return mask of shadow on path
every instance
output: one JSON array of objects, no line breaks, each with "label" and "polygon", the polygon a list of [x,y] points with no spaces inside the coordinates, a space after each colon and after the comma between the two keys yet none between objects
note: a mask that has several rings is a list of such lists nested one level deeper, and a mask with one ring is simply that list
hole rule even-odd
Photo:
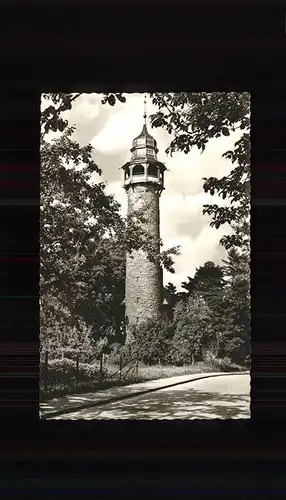
[{"label": "shadow on path", "polygon": [[[232,374],[215,372],[203,374],[202,373],[185,375],[134,383],[130,385],[123,385],[111,387],[83,394],[78,394],[68,395],[64,397],[54,398],[49,401],[41,401],[40,406],[41,416],[48,416],[52,417],[51,413],[53,412],[61,414],[74,412],[80,409],[84,409],[108,403],[108,401],[124,399],[131,397],[135,395],[136,397],[147,393],[160,390],[166,387],[177,386],[190,382],[217,377],[230,377]],[[236,372],[235,376],[239,375],[243,377],[243,373],[237,374]]]},{"label": "shadow on path", "polygon": [[143,419],[227,419],[250,418],[250,396],[246,394],[224,394],[217,392],[206,392],[189,388],[179,391],[174,388],[140,396],[136,398],[106,404],[104,407],[92,408],[64,415],[60,418],[65,419],[132,419],[134,420]]}]

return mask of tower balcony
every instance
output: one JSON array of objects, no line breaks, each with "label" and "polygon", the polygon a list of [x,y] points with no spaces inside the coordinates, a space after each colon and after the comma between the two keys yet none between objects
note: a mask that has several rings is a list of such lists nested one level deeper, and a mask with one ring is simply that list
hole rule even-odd
[{"label": "tower balcony", "polygon": [[155,184],[164,189],[164,172],[166,168],[164,164],[158,161],[146,161],[142,163],[136,162],[128,162],[122,167],[124,171],[124,187],[127,187],[133,184],[138,184],[149,183]]},{"label": "tower balcony", "polygon": [[124,187],[126,187],[132,184],[147,183],[151,183],[156,184],[163,187],[163,179],[158,177],[154,175],[149,175],[145,176],[145,174],[137,174],[125,179],[124,183]]}]

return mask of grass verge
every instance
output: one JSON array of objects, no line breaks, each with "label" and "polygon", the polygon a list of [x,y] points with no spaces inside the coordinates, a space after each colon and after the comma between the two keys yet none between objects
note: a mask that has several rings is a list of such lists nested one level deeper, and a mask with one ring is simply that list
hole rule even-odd
[{"label": "grass verge", "polygon": [[109,365],[105,366],[105,379],[101,381],[97,378],[98,372],[90,371],[90,378],[85,375],[84,380],[77,380],[73,377],[71,378],[67,372],[65,378],[61,372],[59,377],[54,376],[51,384],[44,388],[42,380],[40,386],[40,400],[43,402],[58,397],[62,397],[71,394],[79,394],[107,389],[113,387],[124,386],[134,383],[138,383],[146,381],[173,377],[183,375],[225,371],[226,372],[241,371],[246,368],[234,364],[226,363],[221,360],[210,361],[212,362],[199,362],[193,365],[185,366],[159,365],[147,366],[139,363],[138,371],[138,375],[133,372],[129,372],[125,377],[123,372],[122,380],[116,379],[112,375],[119,370],[116,365]]},{"label": "grass verge", "polygon": [[168,366],[160,365],[140,367],[139,370],[139,375],[142,380],[151,380],[155,379],[166,378],[183,375],[224,371],[227,372],[237,371],[241,371],[246,368],[233,364],[224,364],[209,362],[199,362],[195,364],[188,366]]}]

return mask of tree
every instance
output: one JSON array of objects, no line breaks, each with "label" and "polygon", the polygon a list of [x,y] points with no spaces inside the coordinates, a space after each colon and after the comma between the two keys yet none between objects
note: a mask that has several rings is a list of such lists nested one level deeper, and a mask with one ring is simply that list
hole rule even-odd
[{"label": "tree", "polygon": [[169,304],[174,305],[176,301],[177,294],[177,290],[175,285],[173,283],[169,282],[164,288],[164,297],[167,301]]},{"label": "tree", "polygon": [[176,287],[173,283],[169,282],[166,286],[165,289],[166,293],[170,295],[170,296],[175,295],[177,291]]},{"label": "tree", "polygon": [[190,296],[194,293],[195,289],[196,282],[195,279],[189,276],[187,277],[187,281],[182,282],[181,287],[187,291],[186,297]]},{"label": "tree", "polygon": [[[92,159],[92,145],[81,146],[73,137],[74,127],[69,127],[67,121],[62,119],[60,114],[71,107],[72,103],[81,94],[44,94],[44,98],[48,98],[55,104],[43,111],[42,117],[41,152],[41,215],[40,235],[41,257],[40,269],[41,313],[47,316],[50,322],[64,320],[59,323],[67,329],[79,328],[83,321],[87,326],[91,326],[94,339],[114,334],[120,337],[120,325],[124,315],[122,304],[124,296],[125,262],[125,254],[135,249],[141,248],[172,271],[172,249],[159,253],[156,246],[141,224],[145,214],[133,213],[124,218],[119,215],[119,205],[112,196],[107,194],[105,183],[94,181],[94,174],[101,174],[100,169]],[[61,132],[60,137],[50,142],[45,141],[46,134],[51,130]],[[58,301],[55,309],[53,298]],[[65,314],[66,309],[70,314]]]},{"label": "tree", "polygon": [[234,328],[231,341],[227,349],[232,353],[232,357],[235,361],[245,363],[250,354],[250,270],[248,253],[239,251],[233,247],[228,253],[228,257],[224,262],[224,270],[228,283],[226,290],[226,303],[225,312],[230,314],[233,322]]},{"label": "tree", "polygon": [[41,215],[40,238],[41,254],[40,275],[41,297],[46,294],[56,296],[63,309],[67,307],[71,314],[70,320],[75,328],[83,320],[94,327],[94,337],[100,336],[101,330],[115,320],[111,312],[124,297],[124,252],[116,243],[123,238],[124,222],[119,214],[119,205],[112,196],[106,194],[104,183],[92,182],[92,175],[99,170],[91,157],[92,146],[82,147],[71,138],[74,128],[67,128],[59,138],[50,143],[41,140]]},{"label": "tree", "polygon": [[[211,307],[213,328],[216,333],[216,350],[222,355],[226,352],[237,359],[246,358],[249,351],[249,264],[250,242],[250,142],[249,138],[250,126],[250,110],[249,93],[225,93],[221,92],[209,93],[152,93],[153,102],[160,110],[151,117],[153,127],[164,127],[173,137],[166,152],[172,154],[177,150],[187,154],[194,145],[203,153],[210,139],[228,135],[236,130],[241,130],[241,136],[236,142],[233,149],[225,152],[222,156],[232,161],[233,167],[227,176],[204,178],[204,190],[212,195],[217,194],[223,199],[228,198],[230,202],[229,206],[219,206],[215,204],[203,205],[203,213],[211,215],[211,226],[217,228],[226,223],[232,228],[232,234],[221,237],[221,243],[228,252],[228,271],[233,270],[227,274],[227,267],[224,271],[228,280],[227,284],[219,283],[216,292],[214,287],[204,286],[204,293],[212,289],[213,293],[208,293],[208,302]],[[196,278],[189,278],[182,285],[189,295],[197,293]]]},{"label": "tree", "polygon": [[174,307],[173,326],[174,333],[171,344],[171,356],[173,363],[179,365],[192,363],[203,359],[205,352],[212,340],[213,335],[211,321],[211,311],[209,307],[205,302],[203,298],[197,295],[188,298],[186,302],[181,301]]},{"label": "tree", "polygon": [[[192,318],[190,312],[190,300],[202,299],[202,311],[204,306],[208,306],[209,337],[205,339],[206,349],[216,358],[226,358],[239,364],[244,364],[249,353],[249,347],[250,297],[249,293],[250,279],[248,253],[232,249],[228,253],[228,259],[224,261],[224,266],[218,266],[211,262],[207,262],[197,269],[193,278],[188,277],[189,282],[183,282],[182,286],[188,291],[187,297],[184,301],[177,304],[174,315],[174,321],[178,330],[174,339],[179,339],[179,347],[177,353],[182,352],[183,345],[189,349],[185,333],[189,326],[197,318]],[[199,352],[199,344],[197,347],[193,346],[194,352]],[[175,356],[179,356],[174,350]]]},{"label": "tree", "polygon": [[[224,261],[225,265],[218,269],[218,280],[215,286],[210,286],[206,288],[205,292],[200,294],[204,298],[210,309],[211,314],[210,321],[212,332],[212,339],[209,346],[210,351],[216,358],[226,358],[238,364],[245,364],[247,356],[249,355],[250,344],[249,340],[250,330],[250,299],[249,288],[250,284],[249,261],[247,251],[243,254],[234,248],[228,251],[228,259]],[[220,277],[223,271],[223,279]]]},{"label": "tree", "polygon": [[207,205],[203,206],[203,213],[208,213],[212,217],[211,226],[218,228],[227,222],[233,228],[233,234],[222,237],[221,242],[227,250],[234,246],[249,248],[250,171],[250,150],[249,146],[250,110],[249,93],[226,93],[220,92],[204,93],[156,93],[152,94],[154,104],[158,106],[159,111],[151,116],[152,126],[165,128],[169,133],[175,134],[166,152],[171,154],[176,151],[182,151],[187,154],[194,145],[203,152],[210,139],[230,135],[230,132],[238,129],[242,131],[241,138],[236,142],[233,150],[224,152],[223,156],[231,160],[234,166],[229,174],[219,179],[214,177],[204,178],[204,190],[212,195],[216,193],[223,198],[227,197],[230,201],[230,206]]},{"label": "tree", "polygon": [[209,261],[204,264],[205,265],[199,267],[196,271],[194,279],[194,289],[195,293],[201,295],[212,310],[215,308],[217,297],[223,289],[225,284],[224,282],[223,271],[219,265],[215,265],[213,262]]},{"label": "tree", "polygon": [[182,282],[182,286],[187,292],[187,296],[191,296],[195,294],[199,294],[211,305],[211,300],[216,294],[224,285],[223,272],[222,268],[218,265],[215,265],[213,262],[209,261],[202,266],[197,269],[193,278],[188,277],[188,281]]}]

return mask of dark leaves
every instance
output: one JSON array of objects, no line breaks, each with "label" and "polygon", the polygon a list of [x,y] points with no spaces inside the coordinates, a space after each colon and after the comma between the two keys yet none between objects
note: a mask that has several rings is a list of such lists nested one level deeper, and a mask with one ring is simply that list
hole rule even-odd
[{"label": "dark leaves", "polygon": [[41,113],[41,129],[42,127],[41,137],[44,138],[44,135],[50,131],[56,132],[58,130],[62,132],[68,125],[67,120],[63,120],[60,116],[61,113],[67,110],[70,110],[72,106],[72,102],[74,102],[81,94],[49,93],[51,94],[43,94],[43,98],[51,100],[54,104],[49,106]]},{"label": "dark leaves", "polygon": [[[72,94],[66,93],[51,93],[47,94],[45,93],[41,95],[45,99],[51,100],[53,104],[49,106],[42,112],[41,117],[41,137],[44,138],[44,135],[50,131],[55,132],[59,131],[63,132],[68,125],[68,121],[61,118],[61,113],[68,110],[72,110],[72,103],[82,95],[81,93]],[[108,102],[109,105],[114,106],[117,98],[122,103],[126,102],[126,98],[120,93],[115,94],[113,93],[107,93],[103,95],[101,100],[102,104],[106,104]]]},{"label": "dark leaves", "polygon": [[102,104],[106,104],[107,103],[112,106],[114,106],[116,103],[116,99],[118,99],[121,103],[125,103],[126,102],[126,98],[121,94],[123,93],[115,93],[117,94],[111,93],[106,93],[101,100]]},{"label": "dark leaves", "polygon": [[110,94],[108,97],[108,99],[107,99],[109,104],[112,106],[114,106],[116,102],[116,99],[114,94]]},{"label": "dark leaves", "polygon": [[230,134],[229,130],[227,129],[229,128],[223,127],[222,127],[221,131],[224,136],[229,136]]},{"label": "dark leaves", "polygon": [[125,103],[126,102],[126,98],[123,96],[121,95],[123,94],[116,94],[116,98],[122,103]]},{"label": "dark leaves", "polygon": [[57,127],[60,132],[64,132],[63,131],[67,125],[68,123],[65,119],[65,121],[61,119],[58,119],[57,122]]},{"label": "dark leaves", "polygon": [[[152,94],[153,103],[159,108],[158,112],[151,117],[152,126],[165,128],[169,134],[174,136],[165,152],[170,155],[177,150],[188,154],[195,145],[202,153],[210,139],[230,135],[230,131],[239,127],[248,131],[236,142],[233,151],[227,151],[222,155],[236,165],[229,175],[220,179],[212,177],[204,180],[203,190],[213,195],[218,194],[224,200],[228,198],[231,204],[239,203],[241,210],[233,211],[227,222],[232,225],[238,221],[238,217],[246,217],[249,212],[249,203],[250,191],[249,187],[250,169],[249,132],[250,122],[249,95],[245,93],[216,93],[156,93]],[[223,220],[218,216],[218,212],[215,207],[208,206],[206,211],[212,218],[214,227],[219,228]]]}]

